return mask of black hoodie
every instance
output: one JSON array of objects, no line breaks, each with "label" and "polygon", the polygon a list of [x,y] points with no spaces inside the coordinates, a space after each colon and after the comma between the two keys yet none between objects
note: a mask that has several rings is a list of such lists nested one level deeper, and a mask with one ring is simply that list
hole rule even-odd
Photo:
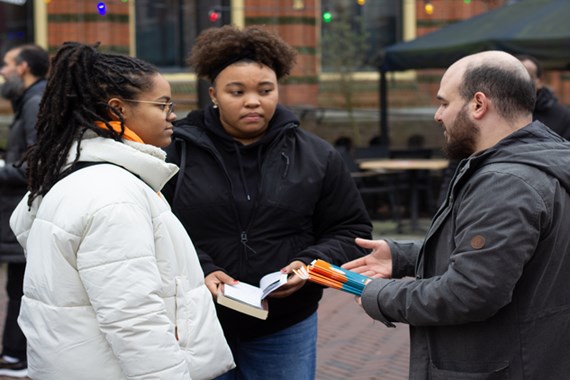
[{"label": "black hoodie", "polygon": [[[240,281],[256,285],[264,274],[277,271],[296,259],[308,264],[315,259],[320,258],[338,265],[366,254],[354,244],[354,237],[370,237],[372,228],[360,195],[341,157],[331,144],[299,128],[297,118],[287,109],[279,105],[265,135],[258,142],[245,146],[227,136],[219,123],[218,111],[210,107],[204,111],[192,111],[186,118],[176,122],[173,142],[167,149],[167,160],[180,166],[181,170],[164,188],[164,193],[195,244],[205,275],[221,269]],[[303,320],[316,311],[323,289],[319,286],[307,283],[297,292],[284,299],[269,299],[269,316],[267,320],[259,320],[223,307],[218,307],[218,315],[228,339],[240,338],[249,339],[273,333]]]}]

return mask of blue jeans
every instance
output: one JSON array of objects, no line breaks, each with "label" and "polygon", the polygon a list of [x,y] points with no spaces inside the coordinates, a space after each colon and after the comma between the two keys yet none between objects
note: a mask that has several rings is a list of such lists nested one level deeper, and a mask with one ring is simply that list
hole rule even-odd
[{"label": "blue jeans", "polygon": [[292,379],[299,380],[315,380],[316,362],[317,318],[316,312],[306,319],[294,325],[270,335],[260,338],[243,342],[229,343],[237,366],[233,370],[217,378],[217,380],[288,380]]}]

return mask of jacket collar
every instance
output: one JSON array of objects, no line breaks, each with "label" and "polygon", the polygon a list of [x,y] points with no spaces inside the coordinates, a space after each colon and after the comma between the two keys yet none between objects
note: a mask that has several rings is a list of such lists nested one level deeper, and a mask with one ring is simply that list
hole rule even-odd
[{"label": "jacket collar", "polygon": [[[214,109],[210,106],[203,110],[196,110],[189,113],[185,118],[175,121],[174,137],[192,140],[198,143],[206,141],[211,141],[208,135],[214,135],[220,137],[220,140],[233,144],[234,140],[225,133],[219,121],[219,111]],[[278,105],[275,113],[269,124],[268,131],[262,139],[253,145],[262,144],[266,144],[272,141],[278,136],[287,131],[299,127],[299,120],[291,111],[282,105]]]},{"label": "jacket collar", "polygon": [[19,118],[20,115],[23,110],[23,105],[31,98],[37,95],[41,96],[45,89],[47,82],[45,79],[39,79],[31,85],[25,89],[23,93],[16,101],[12,102],[12,106],[15,114],[15,119]]},{"label": "jacket collar", "polygon": [[[138,176],[155,191],[160,191],[168,181],[171,178],[178,172],[178,167],[173,164],[165,162],[166,153],[159,148],[146,144],[129,141],[119,142],[109,138],[88,136],[90,137],[82,139],[79,161],[105,162],[109,162],[123,167],[134,174]],[[74,160],[77,147],[77,143],[74,143],[70,150],[64,170],[68,168]]]}]

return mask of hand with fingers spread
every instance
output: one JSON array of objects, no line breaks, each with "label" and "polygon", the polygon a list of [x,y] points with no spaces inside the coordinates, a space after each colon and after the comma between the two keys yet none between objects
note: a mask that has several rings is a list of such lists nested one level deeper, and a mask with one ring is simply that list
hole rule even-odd
[{"label": "hand with fingers spread", "polygon": [[372,278],[391,278],[392,274],[392,259],[390,247],[385,240],[369,240],[360,238],[356,238],[355,241],[358,246],[367,249],[372,249],[371,253],[365,256],[346,263],[341,267]]}]

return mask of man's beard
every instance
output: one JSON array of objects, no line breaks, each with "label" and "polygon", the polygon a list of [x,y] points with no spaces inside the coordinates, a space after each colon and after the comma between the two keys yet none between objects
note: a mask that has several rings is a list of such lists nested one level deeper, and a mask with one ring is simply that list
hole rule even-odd
[{"label": "man's beard", "polygon": [[2,97],[11,101],[14,101],[20,98],[24,92],[25,88],[22,78],[16,75],[12,75],[5,78],[4,82],[0,88],[0,94]]},{"label": "man's beard", "polygon": [[446,129],[447,135],[447,140],[443,147],[443,152],[449,159],[456,160],[460,160],[468,157],[475,152],[476,140],[478,136],[479,132],[474,123],[468,118],[467,111],[467,105],[464,105],[457,115],[452,125]]}]

